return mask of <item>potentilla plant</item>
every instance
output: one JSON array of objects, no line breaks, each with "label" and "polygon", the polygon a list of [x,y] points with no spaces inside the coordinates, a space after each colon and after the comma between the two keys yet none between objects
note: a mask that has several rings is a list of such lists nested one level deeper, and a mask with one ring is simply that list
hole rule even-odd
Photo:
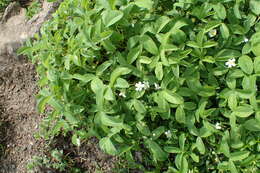
[{"label": "potentilla plant", "polygon": [[130,162],[136,162],[144,170],[149,170],[153,172],[177,173],[228,172],[249,172],[256,173],[260,167],[260,97],[258,87],[260,83],[260,26],[259,22],[260,2],[256,0],[247,1],[243,0],[205,1],[197,0],[65,0],[55,14],[53,19],[44,26],[34,40],[28,43],[20,52],[28,55],[31,60],[37,64],[37,70],[40,76],[39,85],[42,89],[37,97],[39,111],[44,112],[47,105],[53,108],[44,122],[45,130],[44,137],[49,138],[61,134],[73,133],[72,143],[79,146],[86,139],[91,136],[96,136],[99,140],[100,148],[108,154],[122,156]]}]

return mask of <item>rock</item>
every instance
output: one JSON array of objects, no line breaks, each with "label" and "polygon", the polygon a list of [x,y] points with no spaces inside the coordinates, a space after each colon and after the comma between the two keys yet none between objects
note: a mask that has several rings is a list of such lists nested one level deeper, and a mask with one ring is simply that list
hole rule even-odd
[{"label": "rock", "polygon": [[[26,12],[25,8],[20,7],[19,3],[15,2],[12,2],[6,9],[0,23],[0,56],[8,58],[13,58],[19,60],[20,57],[16,54],[17,49],[23,45],[26,40],[33,37],[40,29],[43,23],[51,18],[51,14],[55,11],[61,2],[61,0],[60,0],[56,2],[48,2],[45,0],[42,5],[42,10],[31,19],[27,20],[26,16]],[[0,65],[0,70],[1,68],[1,63]],[[2,61],[1,58],[0,61]]]}]

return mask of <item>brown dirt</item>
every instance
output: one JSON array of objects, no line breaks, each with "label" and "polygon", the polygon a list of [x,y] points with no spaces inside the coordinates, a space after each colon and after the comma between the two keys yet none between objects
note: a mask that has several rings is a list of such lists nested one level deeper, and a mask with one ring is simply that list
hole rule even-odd
[{"label": "brown dirt", "polygon": [[1,109],[0,116],[0,122],[2,122],[0,134],[1,137],[0,142],[3,146],[2,155],[0,159],[0,172],[3,173],[14,173],[12,172],[26,173],[26,165],[31,159],[33,155],[42,155],[44,146],[42,141],[36,141],[33,134],[37,132],[39,122],[41,121],[42,117],[37,114],[35,110],[35,104],[34,94],[37,93],[36,80],[36,76],[34,68],[32,64],[25,62],[20,62],[13,60],[9,60],[3,70],[0,71],[0,105]]}]

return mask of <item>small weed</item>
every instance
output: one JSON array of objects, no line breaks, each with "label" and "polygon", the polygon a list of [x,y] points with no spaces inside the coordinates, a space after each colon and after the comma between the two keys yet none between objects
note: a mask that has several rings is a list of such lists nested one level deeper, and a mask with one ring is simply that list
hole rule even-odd
[{"label": "small weed", "polygon": [[11,1],[12,0],[0,0],[0,13],[2,13]]},{"label": "small weed", "polygon": [[34,0],[26,9],[26,15],[27,19],[30,19],[31,18],[38,13],[39,13],[39,12],[41,9],[41,4],[39,0]]}]

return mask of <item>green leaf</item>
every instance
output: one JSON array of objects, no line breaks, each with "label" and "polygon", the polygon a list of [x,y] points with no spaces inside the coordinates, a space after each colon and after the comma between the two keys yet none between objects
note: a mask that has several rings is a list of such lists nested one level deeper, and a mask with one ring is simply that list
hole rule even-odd
[{"label": "green leaf", "polygon": [[185,44],[188,46],[194,48],[201,48],[201,47],[197,42],[193,41],[189,41]]},{"label": "green leaf", "polygon": [[110,82],[109,85],[112,86],[113,86],[115,82],[119,76],[128,74],[133,70],[128,69],[130,68],[122,67],[117,67],[112,73],[110,78]]},{"label": "green leaf", "polygon": [[170,32],[172,32],[170,33],[174,32],[179,29],[183,27],[184,26],[189,25],[186,23],[188,22],[182,19],[181,20],[177,20],[174,24],[174,25],[171,30]]},{"label": "green leaf", "polygon": [[159,127],[152,131],[152,140],[155,140],[159,138],[165,131],[165,127],[163,126],[159,126]]},{"label": "green leaf", "polygon": [[237,69],[230,71],[228,75],[229,78],[240,78],[244,76],[244,74],[240,69]]},{"label": "green leaf", "polygon": [[154,55],[157,55],[158,53],[158,49],[155,43],[148,35],[144,35],[141,39],[141,43],[143,44],[144,49],[145,49],[150,53]]},{"label": "green leaf", "polygon": [[134,4],[135,4],[140,7],[143,8],[147,8],[148,10],[152,9],[153,5],[154,2],[151,0],[135,0]]},{"label": "green leaf", "polygon": [[73,125],[74,125],[78,124],[78,121],[76,117],[69,112],[65,112],[63,113],[67,121]]},{"label": "green leaf", "polygon": [[198,91],[198,95],[202,96],[203,97],[209,97],[215,95],[215,88],[210,86],[203,86],[202,88],[201,86],[199,93]]},{"label": "green leaf", "polygon": [[122,120],[117,117],[114,117],[106,115],[104,112],[100,112],[96,115],[99,116],[100,116],[101,123],[106,126],[117,127],[122,127],[123,125],[123,124]]},{"label": "green leaf", "polygon": [[248,151],[237,151],[239,152],[234,152],[230,154],[230,160],[233,161],[241,161],[249,156],[250,152]]},{"label": "green leaf", "polygon": [[201,138],[202,137],[197,137],[196,144],[196,146],[200,153],[203,154],[205,153],[205,146]]},{"label": "green leaf", "polygon": [[105,10],[102,14],[102,19],[105,26],[105,27],[109,27],[113,25],[119,21],[123,16],[123,12],[116,10]]},{"label": "green leaf", "polygon": [[105,70],[106,70],[112,65],[111,61],[105,61],[105,62],[98,66],[96,70],[96,74],[97,76],[101,76]]},{"label": "green leaf", "polygon": [[186,121],[185,111],[184,110],[182,105],[181,105],[177,107],[175,115],[176,121],[180,123],[185,123]]},{"label": "green leaf", "polygon": [[203,48],[208,48],[213,47],[218,45],[218,43],[214,41],[208,41],[204,43],[203,44]]},{"label": "green leaf", "polygon": [[228,142],[229,136],[229,135],[228,131],[225,131],[225,133],[222,138],[219,150],[221,152],[227,157],[231,156],[230,155],[230,150],[227,140]]},{"label": "green leaf", "polygon": [[219,4],[213,5],[214,11],[215,11],[218,18],[223,20],[224,19],[226,18],[226,10],[224,6],[224,5],[221,4],[221,3],[217,3]]},{"label": "green leaf", "polygon": [[102,7],[106,9],[111,9],[111,6],[108,0],[97,0],[96,4],[97,2],[97,6],[98,6]]},{"label": "green leaf", "polygon": [[236,18],[239,19],[241,19],[241,13],[240,15],[239,5],[238,1],[237,1],[233,8],[234,13]]},{"label": "green leaf", "polygon": [[233,161],[230,160],[229,163],[229,169],[231,172],[232,173],[239,173],[236,168],[235,163],[234,165]]},{"label": "green leaf", "polygon": [[75,134],[73,134],[72,139],[72,144],[73,144],[79,147],[81,145],[80,138]]},{"label": "green leaf", "polygon": [[235,58],[241,56],[241,53],[239,51],[231,49],[221,49],[223,50],[219,51],[215,57],[218,61],[226,61],[231,58]]},{"label": "green leaf", "polygon": [[48,99],[48,104],[50,104],[54,109],[55,107],[55,110],[59,111],[63,111],[64,109],[64,105],[62,105],[62,103],[58,100],[56,100],[56,99],[52,97],[53,98]]},{"label": "green leaf", "polygon": [[141,113],[145,113],[146,111],[146,109],[142,102],[138,100],[134,100],[134,107],[137,112]]},{"label": "green leaf", "polygon": [[255,55],[256,56],[260,56],[260,42],[257,43],[253,44],[252,45],[252,51]]},{"label": "green leaf", "polygon": [[171,153],[180,153],[183,151],[181,149],[176,147],[170,146],[165,146],[164,149],[166,152]]},{"label": "green leaf", "polygon": [[114,145],[110,139],[109,137],[105,137],[103,138],[99,141],[99,145],[102,150],[111,155],[116,155],[117,153],[117,151]]},{"label": "green leaf", "polygon": [[52,82],[57,81],[58,81],[58,72],[56,70],[50,69],[47,71],[47,76],[48,80]]},{"label": "green leaf", "polygon": [[155,71],[156,78],[159,80],[162,80],[163,76],[163,67],[161,62],[160,62],[156,64]]},{"label": "green leaf", "polygon": [[194,110],[198,107],[197,106],[195,103],[191,102],[185,102],[184,105],[184,109],[189,110]]},{"label": "green leaf", "polygon": [[[186,33],[179,29],[177,29],[171,33],[171,37],[175,39],[172,40],[174,44],[180,44],[185,42],[187,38]],[[165,50],[166,51],[179,50],[177,49],[179,48],[174,45],[165,43],[165,45],[163,46]]]},{"label": "green leaf", "polygon": [[102,81],[98,78],[96,78],[92,80],[91,83],[91,88],[93,92],[97,94],[99,92],[104,89],[104,85]]},{"label": "green leaf", "polygon": [[244,76],[244,77],[242,81],[242,86],[244,90],[248,90],[255,91],[257,90],[256,83],[256,76],[250,75],[252,76]]},{"label": "green leaf", "polygon": [[68,58],[72,60],[75,65],[79,66],[83,65],[82,64],[80,57],[76,55],[68,55],[69,57]]},{"label": "green leaf", "polygon": [[233,113],[237,116],[240,117],[244,118],[248,117],[254,113],[254,111],[252,107],[253,106],[247,105],[243,105],[245,106],[239,106],[235,109]]},{"label": "green leaf", "polygon": [[143,122],[138,122],[136,125],[137,128],[141,133],[142,134],[146,136],[149,136],[151,133],[149,127]]},{"label": "green leaf", "polygon": [[116,2],[118,0],[108,0],[111,7],[113,10],[115,8]]},{"label": "green leaf", "polygon": [[252,131],[260,131],[260,122],[255,119],[249,119],[251,120],[247,120],[243,125],[247,130]]},{"label": "green leaf", "polygon": [[188,162],[185,155],[182,157],[182,159],[180,171],[180,173],[187,173],[188,171]]},{"label": "green leaf", "polygon": [[171,21],[167,16],[161,16],[161,17],[157,19],[154,28],[155,26],[155,30],[157,34],[158,33]]},{"label": "green leaf", "polygon": [[162,95],[165,99],[166,100],[170,103],[175,104],[183,104],[184,102],[183,98],[179,95],[176,93],[171,93],[168,91],[162,91]]},{"label": "green leaf", "polygon": [[141,62],[139,63],[146,64],[150,64],[152,61],[152,59],[144,56],[141,56],[139,61]]},{"label": "green leaf", "polygon": [[99,38],[97,42],[100,42],[105,40],[109,38],[110,38],[113,33],[113,31],[109,30],[107,31],[105,31],[101,33],[100,34],[98,38]]},{"label": "green leaf", "polygon": [[185,145],[186,137],[184,133],[182,133],[179,137],[179,145],[182,151],[186,150],[185,149]]},{"label": "green leaf", "polygon": [[248,74],[252,74],[254,66],[252,60],[249,56],[245,55],[244,55],[240,57],[238,61],[238,64],[243,71]]},{"label": "green leaf", "polygon": [[221,34],[224,39],[228,39],[230,35],[229,29],[228,28],[225,23],[222,23],[220,27]]},{"label": "green leaf", "polygon": [[258,0],[250,0],[250,7],[251,11],[257,15],[260,15],[260,1]]},{"label": "green leaf", "polygon": [[228,105],[232,111],[233,110],[237,107],[237,98],[236,94],[233,93],[229,95],[228,100]]},{"label": "green leaf", "polygon": [[85,74],[83,75],[79,74],[75,74],[71,77],[74,79],[80,80],[81,81],[85,83],[87,83],[95,78],[95,75],[91,74]]},{"label": "green leaf", "polygon": [[245,99],[250,99],[255,93],[254,92],[250,90],[246,90],[236,89],[236,92],[239,97]]},{"label": "green leaf", "polygon": [[182,164],[182,161],[183,153],[179,154],[178,153],[176,157],[175,158],[175,164],[178,169],[180,169]]},{"label": "green leaf", "polygon": [[259,56],[255,58],[254,61],[254,70],[256,74],[260,74],[260,56]]},{"label": "green leaf", "polygon": [[114,52],[116,49],[116,48],[110,40],[105,40],[102,42],[102,46],[105,46],[103,47],[107,50],[106,51],[110,52]]},{"label": "green leaf", "polygon": [[155,142],[151,140],[148,139],[144,142],[146,143],[148,148],[152,153],[154,157],[154,159],[160,161],[164,161],[168,158],[168,154],[162,150],[160,146]]},{"label": "green leaf", "polygon": [[114,86],[114,87],[119,88],[129,88],[129,84],[126,80],[122,78],[118,78],[116,81],[115,85]]},{"label": "green leaf", "polygon": [[194,162],[200,163],[199,162],[199,155],[198,157],[195,153],[191,153],[190,156]]},{"label": "green leaf", "polygon": [[131,49],[127,56],[127,62],[128,64],[132,64],[139,56],[140,55],[142,50],[142,46],[138,46],[135,48]]},{"label": "green leaf", "polygon": [[243,46],[242,51],[242,53],[243,55],[248,54],[252,51],[251,44],[247,43]]},{"label": "green leaf", "polygon": [[109,88],[106,88],[104,96],[105,99],[110,101],[115,100],[115,97],[113,92],[111,88],[112,87],[107,87]]},{"label": "green leaf", "polygon": [[133,147],[133,145],[130,146],[126,145],[125,146],[119,147],[118,152],[118,156],[121,156],[126,153],[130,151],[131,151],[131,150]]},{"label": "green leaf", "polygon": [[51,96],[46,96],[48,97],[41,97],[38,99],[37,100],[37,111],[40,113],[44,113],[46,104],[48,103],[51,98]]},{"label": "green leaf", "polygon": [[212,30],[222,24],[220,23],[222,22],[216,21],[211,21],[207,23],[204,30],[204,33],[206,33]]}]

